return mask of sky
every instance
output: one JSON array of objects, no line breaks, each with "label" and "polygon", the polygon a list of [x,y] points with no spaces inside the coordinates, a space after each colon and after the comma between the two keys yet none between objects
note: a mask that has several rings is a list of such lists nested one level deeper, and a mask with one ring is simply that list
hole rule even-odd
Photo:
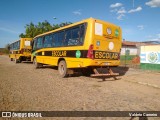
[{"label": "sky", "polygon": [[[39,22],[43,22],[45,20],[49,21],[52,24],[58,24],[64,22],[77,22],[91,17],[109,22],[117,25],[122,28],[123,39],[127,41],[136,41],[140,42],[144,41],[159,40],[160,42],[160,0],[0,0],[0,48],[5,47],[6,44],[11,43],[19,39],[19,34],[25,32],[25,25],[31,22],[35,24]],[[54,17],[57,18],[58,19],[54,19]]]}]

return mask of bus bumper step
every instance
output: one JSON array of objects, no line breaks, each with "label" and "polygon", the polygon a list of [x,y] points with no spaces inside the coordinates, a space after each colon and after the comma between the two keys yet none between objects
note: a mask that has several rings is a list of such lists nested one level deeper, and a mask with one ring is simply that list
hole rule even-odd
[{"label": "bus bumper step", "polygon": [[[117,80],[116,76],[120,75],[118,74],[120,73],[115,73],[110,69],[112,68],[108,68],[108,72],[110,73],[102,74],[97,71],[97,69],[93,69],[93,70],[95,74],[91,74],[91,77],[105,77],[106,75],[106,77],[109,76],[113,76],[114,79]],[[105,78],[103,78],[103,79],[104,79]]]}]

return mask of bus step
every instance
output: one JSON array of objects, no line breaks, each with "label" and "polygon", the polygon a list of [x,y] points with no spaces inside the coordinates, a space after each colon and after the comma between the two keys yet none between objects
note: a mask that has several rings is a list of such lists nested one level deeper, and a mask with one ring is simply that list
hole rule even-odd
[{"label": "bus step", "polygon": [[120,73],[115,73],[110,69],[112,68],[108,68],[108,72],[110,73],[102,74],[97,71],[97,69],[93,69],[93,70],[95,74],[91,74],[91,77],[102,77],[109,76],[113,76],[114,79],[118,79],[114,76],[118,76],[119,74]]}]

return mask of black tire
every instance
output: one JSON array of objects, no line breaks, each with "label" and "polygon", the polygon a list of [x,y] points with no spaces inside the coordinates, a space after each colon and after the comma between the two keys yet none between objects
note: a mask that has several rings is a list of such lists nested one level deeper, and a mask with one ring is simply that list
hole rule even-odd
[{"label": "black tire", "polygon": [[33,63],[36,69],[42,67],[42,64],[37,62],[36,58],[34,58]]},{"label": "black tire", "polygon": [[19,63],[20,63],[24,60],[23,59],[21,56],[19,59]]},{"label": "black tire", "polygon": [[12,61],[13,61],[13,58],[9,59]]},{"label": "black tire", "polygon": [[15,57],[15,62],[16,64],[19,63],[19,59],[16,59]]},{"label": "black tire", "polygon": [[68,76],[67,69],[67,65],[65,61],[63,60],[61,60],[58,65],[58,69],[59,73],[61,76],[62,78],[63,76],[63,78]]}]

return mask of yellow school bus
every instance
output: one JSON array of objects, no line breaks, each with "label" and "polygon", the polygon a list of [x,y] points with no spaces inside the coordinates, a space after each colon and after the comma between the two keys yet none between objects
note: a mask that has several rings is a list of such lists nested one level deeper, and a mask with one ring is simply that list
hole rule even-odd
[{"label": "yellow school bus", "polygon": [[32,38],[19,38],[21,39],[16,41],[12,43],[11,43],[9,47],[10,49],[9,57],[11,61],[13,61],[14,59],[15,63],[19,63],[23,61],[30,61],[31,59],[31,44]]},{"label": "yellow school bus", "polygon": [[[31,60],[37,69],[43,65],[49,65],[58,66],[58,70],[60,75],[64,77],[68,76],[69,74],[73,74],[74,70],[81,69],[84,74],[90,74],[94,72],[96,76],[102,75],[106,76],[103,74],[98,73],[97,68],[101,67],[105,67],[118,66],[120,63],[120,54],[122,38],[122,34],[121,29],[120,27],[108,22],[92,18],[88,18],[90,19],[83,20],[79,22],[48,32],[41,34],[37,36],[33,39],[33,48]],[[110,75],[114,75],[110,68],[109,70],[110,74]]]}]

